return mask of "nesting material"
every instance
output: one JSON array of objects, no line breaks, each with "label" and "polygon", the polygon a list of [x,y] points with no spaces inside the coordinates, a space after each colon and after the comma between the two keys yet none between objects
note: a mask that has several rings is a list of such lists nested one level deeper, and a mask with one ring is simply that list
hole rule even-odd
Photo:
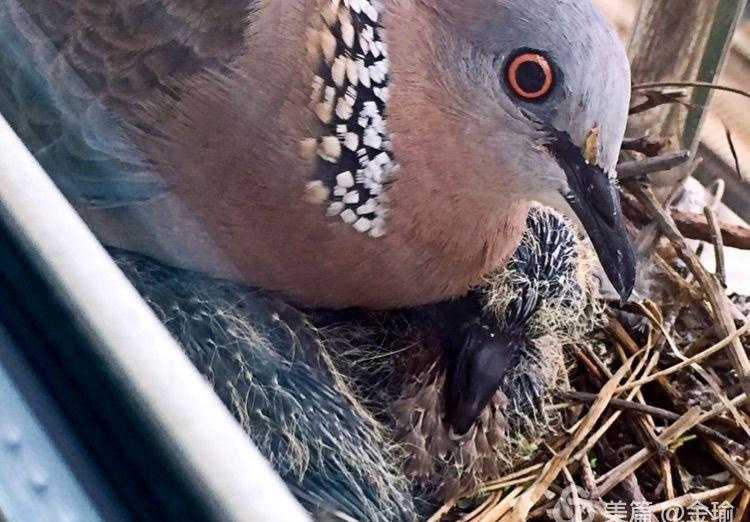
[{"label": "nesting material", "polygon": [[[626,307],[614,302],[607,304],[605,322],[590,335],[572,329],[567,352],[574,357],[569,373],[570,390],[558,392],[550,408],[561,417],[561,427],[530,460],[486,482],[473,493],[452,499],[437,512],[447,520],[484,521],[522,520],[547,517],[570,520],[610,519],[619,512],[626,516],[646,509],[657,518],[700,512],[709,520],[746,520],[750,513],[750,421],[747,395],[750,372],[748,349],[750,327],[748,299],[721,287],[721,274],[710,274],[700,262],[694,248],[714,248],[718,260],[722,257],[721,231],[728,230],[737,238],[750,229],[719,223],[709,209],[692,217],[680,211],[673,219],[652,194],[636,162],[629,161],[628,181],[621,187],[625,214],[652,241],[642,249],[650,254],[641,260],[638,293]],[[704,242],[704,247],[686,240],[681,230]],[[500,287],[508,283],[507,273],[494,280]],[[508,306],[501,291],[495,303]],[[659,158],[643,160],[645,170]],[[659,233],[655,235],[647,227],[652,225]]]}]

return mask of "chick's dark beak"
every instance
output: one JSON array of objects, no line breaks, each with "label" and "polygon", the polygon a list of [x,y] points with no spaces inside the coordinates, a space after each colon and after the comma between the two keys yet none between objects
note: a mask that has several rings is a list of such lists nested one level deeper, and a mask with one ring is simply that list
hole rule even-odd
[{"label": "chick's dark beak", "polygon": [[636,270],[635,255],[624,224],[618,191],[614,183],[602,169],[586,161],[580,148],[574,145],[568,135],[563,133],[556,133],[549,148],[566,175],[570,191],[563,195],[581,222],[591,240],[602,267],[623,301],[627,301],[635,284]]},{"label": "chick's dark beak", "polygon": [[463,434],[469,431],[478,417],[498,390],[507,371],[515,365],[523,342],[518,335],[490,329],[480,324],[474,324],[467,327],[462,336],[463,340],[456,348],[449,364],[449,376],[446,399],[447,405],[446,420],[457,434]]}]

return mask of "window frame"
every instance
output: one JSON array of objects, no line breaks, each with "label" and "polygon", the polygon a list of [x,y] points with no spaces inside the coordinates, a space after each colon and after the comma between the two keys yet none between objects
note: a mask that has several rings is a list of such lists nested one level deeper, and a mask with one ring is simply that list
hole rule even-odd
[{"label": "window frame", "polygon": [[136,518],[171,520],[199,519],[296,522],[310,519],[177,344],[4,119],[0,115],[0,320],[71,425],[90,455]]}]

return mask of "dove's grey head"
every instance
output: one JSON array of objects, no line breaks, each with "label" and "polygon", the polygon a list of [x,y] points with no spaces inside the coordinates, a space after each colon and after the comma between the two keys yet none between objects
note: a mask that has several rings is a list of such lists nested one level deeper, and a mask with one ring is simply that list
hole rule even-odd
[{"label": "dove's grey head", "polygon": [[[626,125],[630,95],[630,69],[623,45],[588,0],[468,0],[461,2],[415,2],[415,9],[426,22],[423,27],[430,51],[414,51],[421,62],[431,61],[439,71],[432,101],[444,105],[441,112],[462,123],[454,131],[451,139],[469,142],[469,152],[462,156],[463,173],[474,178],[461,189],[476,190],[478,199],[501,193],[553,206],[575,218],[587,232],[612,283],[624,298],[630,293],[635,275],[634,258],[623,223],[613,176]],[[451,149],[451,144],[436,143],[436,149]],[[394,68],[394,86],[398,90],[398,68]],[[393,141],[398,145],[400,136],[397,132]],[[431,136],[441,139],[437,129]]]}]

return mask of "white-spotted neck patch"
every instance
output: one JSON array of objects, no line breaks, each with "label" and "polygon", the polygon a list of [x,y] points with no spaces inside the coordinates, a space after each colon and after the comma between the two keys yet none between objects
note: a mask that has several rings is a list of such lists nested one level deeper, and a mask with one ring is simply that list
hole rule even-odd
[{"label": "white-spotted neck patch", "polygon": [[307,185],[307,200],[327,205],[327,215],[338,217],[361,233],[367,233],[373,237],[382,237],[386,230],[387,199],[385,189],[398,168],[392,153],[391,137],[387,129],[386,118],[390,73],[384,30],[379,22],[382,6],[379,0],[319,0],[320,19],[307,33],[307,53],[317,70],[312,82],[311,107],[321,124],[321,134],[302,143],[303,152],[317,155],[318,163],[315,179]]}]

